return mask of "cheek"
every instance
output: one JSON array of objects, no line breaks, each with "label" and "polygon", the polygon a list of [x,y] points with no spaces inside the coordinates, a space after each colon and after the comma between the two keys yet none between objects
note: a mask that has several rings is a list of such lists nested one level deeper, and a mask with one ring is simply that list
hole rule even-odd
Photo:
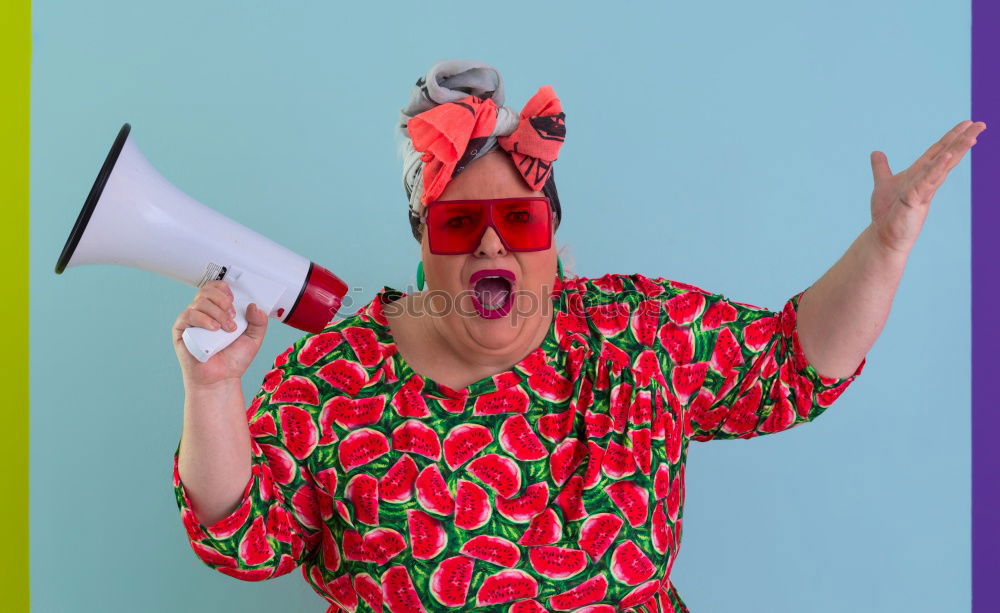
[{"label": "cheek", "polygon": [[431,254],[425,250],[422,258],[425,278],[439,288],[444,289],[456,289],[462,283],[460,279],[464,256],[442,256]]},{"label": "cheek", "polygon": [[522,260],[523,269],[529,285],[537,289],[541,285],[550,282],[556,268],[556,254],[554,250],[548,250],[550,251],[540,252]]}]

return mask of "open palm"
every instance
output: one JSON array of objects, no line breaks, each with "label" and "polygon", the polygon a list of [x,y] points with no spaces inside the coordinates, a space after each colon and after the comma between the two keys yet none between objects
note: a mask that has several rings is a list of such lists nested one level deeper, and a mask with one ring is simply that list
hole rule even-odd
[{"label": "open palm", "polygon": [[908,168],[896,174],[892,174],[885,154],[880,151],[872,152],[871,157],[874,185],[871,201],[872,224],[882,245],[893,251],[909,253],[922,227],[927,215],[932,198],[949,173],[961,160],[964,155],[976,142],[976,138],[986,127],[985,123],[966,120],[959,123],[928,149]]}]

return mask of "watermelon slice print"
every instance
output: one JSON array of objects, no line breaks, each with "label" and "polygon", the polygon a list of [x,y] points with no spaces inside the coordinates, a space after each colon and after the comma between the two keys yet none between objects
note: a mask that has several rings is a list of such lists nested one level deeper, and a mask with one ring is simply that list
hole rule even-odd
[{"label": "watermelon slice print", "polygon": [[649,558],[636,544],[633,540],[629,539],[617,546],[612,555],[611,572],[615,579],[629,585],[636,585],[650,578],[655,573],[655,568]]},{"label": "watermelon slice print", "polygon": [[604,600],[608,590],[608,581],[603,573],[587,580],[568,590],[553,596],[548,601],[551,608],[557,611],[564,611],[577,610],[581,607]]},{"label": "watermelon slice print", "polygon": [[341,343],[344,342],[343,336],[338,332],[327,332],[310,336],[298,353],[297,360],[300,365],[307,367],[312,366],[317,363],[320,359],[327,355]]},{"label": "watermelon slice print", "polygon": [[479,535],[472,538],[462,545],[459,551],[464,555],[499,566],[511,568],[517,565],[522,555],[517,545],[503,538],[484,535]]},{"label": "watermelon slice print", "polygon": [[517,541],[518,545],[528,546],[549,545],[557,543],[562,533],[563,523],[558,514],[552,508],[548,508],[532,518],[528,527]]},{"label": "watermelon slice print", "polygon": [[483,425],[475,424],[460,424],[451,429],[444,438],[443,447],[445,460],[449,470],[455,471],[463,464],[477,455],[494,441],[494,437],[490,430]]},{"label": "watermelon slice print", "polygon": [[313,381],[306,377],[293,375],[279,385],[272,393],[269,401],[274,404],[283,403],[292,403],[316,406],[319,404],[319,396],[317,386]]},{"label": "watermelon slice print", "polygon": [[472,482],[462,479],[458,479],[455,503],[454,525],[460,529],[469,531],[481,528],[489,521],[492,515],[492,508],[490,504],[489,496],[483,488]]},{"label": "watermelon slice print", "polygon": [[500,443],[504,450],[517,460],[524,462],[539,460],[544,458],[549,454],[525,418],[521,415],[515,415],[505,419],[500,430]]},{"label": "watermelon slice print", "polygon": [[387,287],[359,312],[300,339],[278,356],[245,412],[251,437],[252,475],[234,512],[212,526],[201,526],[181,483],[176,454],[173,481],[184,530],[198,559],[223,573],[242,580],[262,581],[302,567],[304,577],[325,598],[331,611],[408,612],[487,609],[510,613],[686,612],[669,576],[681,544],[686,450],[690,440],[746,438],[783,431],[814,419],[843,394],[856,375],[843,379],[824,377],[808,366],[796,333],[796,296],[778,313],[733,301],[681,282],[638,275],[606,275],[598,279],[575,278],[556,283],[551,295],[554,321],[540,345],[515,364],[457,391],[414,372],[399,354],[388,325],[386,308],[405,294]]},{"label": "watermelon slice print", "polygon": [[706,304],[705,295],[697,292],[688,292],[669,299],[664,303],[664,307],[671,322],[678,325],[683,325],[692,323],[702,312]]},{"label": "watermelon slice print", "polygon": [[380,580],[383,602],[390,612],[405,611],[415,613],[425,613],[426,610],[414,586],[413,581],[405,565],[397,565],[389,568],[381,575]]},{"label": "watermelon slice print", "polygon": [[615,337],[621,334],[625,330],[628,325],[630,316],[627,306],[619,303],[608,304],[595,306],[587,309],[587,314],[590,320],[600,334],[605,337]]},{"label": "watermelon slice print", "polygon": [[480,607],[497,605],[521,599],[534,598],[538,595],[538,581],[526,572],[518,569],[509,569],[486,577],[481,586],[477,592],[476,605]]},{"label": "watermelon slice print", "polygon": [[432,572],[430,580],[430,592],[434,599],[443,606],[451,608],[464,606],[467,599],[475,563],[472,559],[460,555],[450,557],[442,560],[436,569]]},{"label": "watermelon slice print", "polygon": [[354,575],[354,588],[360,599],[364,601],[371,609],[377,613],[382,613],[383,609],[383,599],[381,587],[370,574],[362,572]]}]

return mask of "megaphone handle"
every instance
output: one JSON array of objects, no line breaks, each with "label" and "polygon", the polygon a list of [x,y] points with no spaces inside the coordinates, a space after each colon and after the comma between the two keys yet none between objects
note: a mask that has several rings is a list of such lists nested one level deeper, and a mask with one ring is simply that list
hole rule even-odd
[{"label": "megaphone handle", "polygon": [[244,270],[233,268],[227,280],[234,297],[233,307],[236,312],[235,320],[236,329],[231,332],[223,329],[211,330],[194,327],[186,329],[182,335],[186,346],[191,354],[201,362],[206,362],[214,355],[235,341],[247,328],[246,313],[247,307],[251,303],[265,313],[270,314],[280,299],[285,289],[282,285],[266,277]]},{"label": "megaphone handle", "polygon": [[234,297],[233,306],[236,313],[234,318],[236,326],[235,331],[229,331],[222,328],[213,330],[197,327],[190,327],[184,330],[182,337],[189,352],[202,363],[206,362],[217,353],[227,347],[239,337],[247,329],[246,310],[252,300],[242,289],[234,284],[230,284]]}]

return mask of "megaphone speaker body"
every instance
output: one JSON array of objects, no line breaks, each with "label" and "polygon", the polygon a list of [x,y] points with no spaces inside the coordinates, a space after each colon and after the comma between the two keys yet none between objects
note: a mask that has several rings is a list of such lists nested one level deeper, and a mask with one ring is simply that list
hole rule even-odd
[{"label": "megaphone speaker body", "polygon": [[55,271],[61,274],[66,267],[97,264],[111,264],[147,270],[198,288],[213,280],[224,280],[235,293],[237,331],[189,329],[185,333],[185,344],[195,357],[203,362],[236,339],[246,329],[245,310],[251,301],[272,318],[303,331],[319,333],[335,315],[348,288],[341,280],[320,266],[189,197],[157,172],[130,138],[130,125],[125,123],[111,149],[59,258]]}]

